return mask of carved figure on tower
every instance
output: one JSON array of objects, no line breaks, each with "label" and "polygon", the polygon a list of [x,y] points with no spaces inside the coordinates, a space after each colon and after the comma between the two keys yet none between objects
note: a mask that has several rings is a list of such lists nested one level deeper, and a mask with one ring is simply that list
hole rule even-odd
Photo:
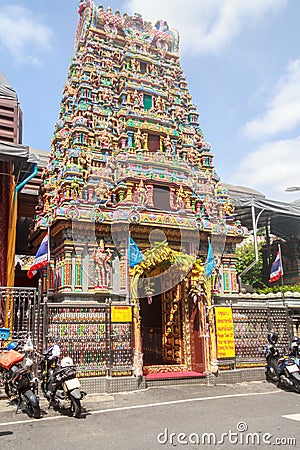
[{"label": "carved figure on tower", "polygon": [[181,185],[177,192],[176,199],[176,207],[181,210],[186,208],[186,194],[183,189],[182,185]]},{"label": "carved figure on tower", "polygon": [[129,101],[131,105],[136,108],[140,108],[142,105],[142,100],[140,95],[136,89],[134,92],[130,94]]},{"label": "carved figure on tower", "polygon": [[231,198],[227,197],[225,202],[223,206],[224,211],[227,216],[231,216],[234,212],[234,206],[230,200],[230,199]]},{"label": "carved figure on tower", "polygon": [[105,130],[101,131],[99,138],[100,143],[100,147],[103,148],[109,148],[112,142],[112,138],[110,133],[106,130],[108,129],[103,129]]},{"label": "carved figure on tower", "polygon": [[97,187],[95,190],[96,195],[99,200],[103,203],[108,199],[108,195],[109,191],[108,187],[106,186],[104,180],[101,178],[98,183]]},{"label": "carved figure on tower", "polygon": [[194,143],[197,149],[199,149],[199,150],[203,148],[204,146],[205,148],[205,141],[203,137],[204,136],[201,136],[197,131],[194,136]]},{"label": "carved figure on tower", "polygon": [[139,205],[145,205],[147,202],[147,189],[144,184],[143,180],[140,180],[140,182],[137,189],[138,198],[137,199]]},{"label": "carved figure on tower", "polygon": [[138,149],[144,149],[144,148],[146,141],[146,136],[143,132],[142,134],[140,129],[138,129],[134,136],[135,148]]},{"label": "carved figure on tower", "polygon": [[85,182],[87,179],[88,175],[90,171],[91,161],[91,155],[84,151],[81,151],[78,157],[78,166],[82,169],[83,179]]},{"label": "carved figure on tower", "polygon": [[105,250],[104,242],[101,238],[98,248],[94,250],[93,254],[93,258],[95,266],[95,287],[104,288],[108,288],[110,284],[110,280],[111,264],[112,254],[110,249]]},{"label": "carved figure on tower", "polygon": [[173,144],[171,140],[169,135],[168,135],[164,138],[163,139],[163,144],[165,151],[167,155],[172,155],[170,154],[174,153],[174,149]]},{"label": "carved figure on tower", "polygon": [[75,176],[71,183],[70,187],[71,189],[71,196],[73,199],[77,199],[79,197],[80,193],[80,184],[78,178]]}]

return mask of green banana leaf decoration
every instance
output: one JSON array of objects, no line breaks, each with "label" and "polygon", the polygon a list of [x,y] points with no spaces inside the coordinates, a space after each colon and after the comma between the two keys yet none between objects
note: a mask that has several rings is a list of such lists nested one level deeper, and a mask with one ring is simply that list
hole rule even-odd
[{"label": "green banana leaf decoration", "polygon": [[195,257],[171,249],[166,240],[162,242],[156,243],[154,247],[145,251],[143,254],[143,260],[138,264],[134,268],[130,269],[131,283],[130,285],[131,297],[135,304],[138,300],[138,284],[142,275],[147,276],[152,269],[163,263],[167,263],[171,265],[175,265],[183,272],[191,275],[192,285],[196,285],[203,284],[205,280],[205,268],[200,259],[195,260]]}]

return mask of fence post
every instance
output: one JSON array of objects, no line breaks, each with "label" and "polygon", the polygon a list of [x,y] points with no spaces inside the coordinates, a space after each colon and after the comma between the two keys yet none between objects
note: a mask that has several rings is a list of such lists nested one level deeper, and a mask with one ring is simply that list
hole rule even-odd
[{"label": "fence post", "polygon": [[46,298],[44,299],[43,308],[43,330],[42,335],[43,337],[42,352],[46,351],[47,347],[47,340],[48,322],[48,306]]}]

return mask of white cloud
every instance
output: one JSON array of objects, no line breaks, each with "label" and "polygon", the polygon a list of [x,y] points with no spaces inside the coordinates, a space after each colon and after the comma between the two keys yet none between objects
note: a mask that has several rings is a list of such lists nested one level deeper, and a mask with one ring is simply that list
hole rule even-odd
[{"label": "white cloud", "polygon": [[246,136],[257,139],[263,139],[284,132],[292,131],[296,126],[300,124],[300,59],[289,62],[284,75],[276,85],[274,89],[275,95],[266,107],[266,110],[263,115],[248,122],[245,126],[243,132]]},{"label": "white cloud", "polygon": [[34,16],[30,10],[22,6],[12,5],[0,7],[0,48],[3,47],[5,51],[10,53],[15,62],[20,63],[26,62],[31,64],[35,64],[39,61],[37,55],[40,50],[50,49],[50,41],[52,34],[52,30],[47,26],[42,24],[37,17]]},{"label": "white cloud", "polygon": [[[300,160],[299,156],[300,140],[300,136],[293,139],[289,139],[265,143],[256,150],[245,156],[239,164],[235,175],[231,178],[230,182],[246,186],[249,186],[262,192],[268,197],[289,202],[293,200],[292,195],[285,192],[285,188],[291,186],[300,186]],[[299,192],[296,196],[299,197]]]},{"label": "white cloud", "polygon": [[287,4],[287,0],[200,0],[128,0],[125,7],[127,13],[140,12],[143,16],[144,20],[150,20],[153,24],[159,19],[167,20],[170,28],[178,28],[182,42],[180,50],[189,51],[195,54],[204,53],[211,53],[219,51],[246,27],[254,25],[266,15],[283,7]]}]

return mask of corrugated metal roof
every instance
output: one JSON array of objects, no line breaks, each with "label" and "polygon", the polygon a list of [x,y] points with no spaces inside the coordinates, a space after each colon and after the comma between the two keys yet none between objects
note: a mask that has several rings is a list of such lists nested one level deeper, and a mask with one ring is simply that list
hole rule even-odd
[{"label": "corrugated metal roof", "polygon": [[258,228],[265,227],[268,223],[270,226],[270,233],[285,239],[289,237],[294,236],[300,239],[300,206],[295,203],[288,203],[276,201],[259,196],[249,195],[242,196],[240,189],[237,195],[237,193],[229,189],[229,195],[235,206],[235,218],[240,220],[242,224],[249,229],[253,229],[252,207],[254,209]]}]

